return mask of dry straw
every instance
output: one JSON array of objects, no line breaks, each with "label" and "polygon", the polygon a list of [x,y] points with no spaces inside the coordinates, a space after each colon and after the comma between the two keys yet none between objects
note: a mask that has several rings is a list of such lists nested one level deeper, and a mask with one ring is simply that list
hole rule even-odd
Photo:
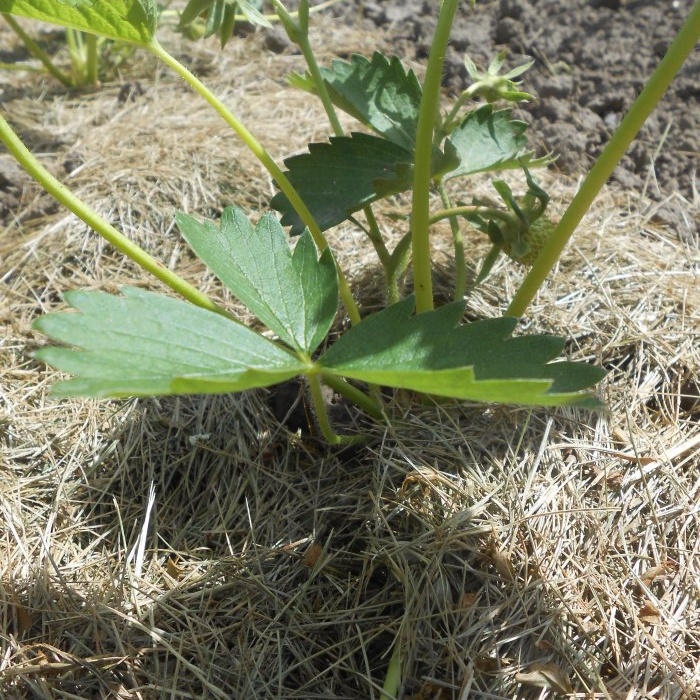
[{"label": "dry straw", "polygon": [[[30,357],[40,339],[28,329],[36,315],[60,306],[63,291],[85,286],[115,291],[120,283],[139,284],[142,277],[73,219],[37,197],[30,184],[19,181],[16,208],[6,211],[0,248],[0,510],[0,693],[4,698],[77,699],[377,698],[394,642],[404,649],[404,697],[415,700],[575,697],[676,699],[696,697],[700,681],[700,479],[700,299],[698,238],[680,239],[643,214],[645,203],[632,193],[606,192],[588,218],[531,311],[537,328],[570,336],[569,356],[601,363],[612,371],[603,388],[610,411],[603,414],[443,404],[437,408],[400,403],[390,428],[375,424],[371,446],[334,453],[285,429],[273,415],[267,393],[122,402],[56,401],[47,396],[56,374]],[[121,80],[85,97],[69,96],[32,78],[6,105],[45,162],[79,190],[79,194],[165,263],[225,303],[232,303],[184,246],[173,227],[174,208],[208,214],[231,202],[261,210],[271,186],[218,120],[173,77],[137,61]],[[256,35],[230,44],[222,58],[213,44],[183,49],[245,121],[258,126],[276,157],[327,133],[321,115],[283,85],[283,74],[302,65],[296,55],[269,56]],[[506,264],[469,302],[470,315],[502,314],[501,289],[513,292],[523,271]],[[329,50],[369,52],[379,41],[327,20],[320,27]],[[576,184],[541,174],[562,208]],[[360,264],[349,274],[366,278],[365,305],[373,303],[373,274]],[[365,243],[350,231],[336,235],[349,250]],[[700,202],[674,202],[692,221]]]}]

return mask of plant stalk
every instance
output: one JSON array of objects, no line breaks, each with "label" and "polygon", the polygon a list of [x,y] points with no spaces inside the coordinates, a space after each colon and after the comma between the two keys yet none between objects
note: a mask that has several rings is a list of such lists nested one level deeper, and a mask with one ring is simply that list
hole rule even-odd
[{"label": "plant stalk", "polygon": [[45,169],[19,138],[0,113],[0,139],[21,166],[51,195],[59,202],[82,220],[114,247],[183,297],[198,306],[223,315],[232,320],[237,320],[196,288],[168,269],[121,233],[82,201]]},{"label": "plant stalk", "polygon": [[436,131],[434,142],[438,144],[453,131],[460,111],[466,102],[471,98],[471,96],[464,91],[457,99],[447,115],[442,119],[438,129]]},{"label": "plant stalk", "polygon": [[385,416],[381,408],[374,399],[366,394],[361,390],[354,386],[344,379],[337,376],[324,374],[322,378],[322,382],[339,394],[343,396],[362,409],[363,411],[376,420],[380,421],[385,420]]},{"label": "plant stalk", "polygon": [[429,56],[419,113],[416,136],[411,222],[412,240],[412,252],[414,272],[414,288],[416,296],[416,308],[418,313],[431,310],[434,305],[432,287],[432,271],[430,247],[429,201],[431,181],[431,166],[434,130],[439,113],[442,73],[445,54],[454,17],[460,0],[443,0]]},{"label": "plant stalk", "polygon": [[385,243],[380,231],[378,223],[371,206],[367,206],[362,210],[366,218],[368,227],[367,234],[384,269],[385,274],[388,274],[388,268],[390,264],[391,255]]},{"label": "plant stalk", "polygon": [[399,637],[399,633],[397,633],[394,643],[394,648],[389,663],[382,690],[380,696],[380,700],[396,700],[401,682],[401,645]]},{"label": "plant stalk", "polygon": [[[305,27],[306,31],[299,31],[296,42],[300,49],[304,58],[311,77],[330,123],[332,130],[336,136],[344,136],[344,131],[339,120],[323,77],[308,36],[308,27]],[[276,6],[281,4],[278,0],[272,0]]]},{"label": "plant stalk", "polygon": [[318,426],[326,442],[330,445],[340,445],[342,441],[342,437],[336,434],[331,425],[321,387],[321,381],[319,375],[307,375],[307,379],[314,408],[314,411]]},{"label": "plant stalk", "polygon": [[85,70],[85,63],[83,35],[81,31],[68,26],[65,31],[66,43],[69,53],[71,61],[71,84],[76,87],[82,84]]},{"label": "plant stalk", "polygon": [[498,219],[510,223],[513,219],[513,215],[498,209],[492,208],[488,208],[477,205],[467,205],[463,206],[452,207],[438,211],[431,215],[429,220],[431,225],[447,218],[470,215],[468,214],[479,214],[485,218],[491,218]]},{"label": "plant stalk", "polygon": [[[466,276],[466,268],[464,242],[463,236],[456,214],[452,214],[447,216],[451,230],[453,241],[455,272],[454,293],[453,298],[454,302],[465,297],[467,287]],[[452,208],[452,204],[448,193],[443,184],[439,184],[438,191],[443,205],[449,212]],[[433,222],[434,216],[428,221]]]},{"label": "plant stalk", "polygon": [[596,161],[529,272],[507,309],[506,315],[518,317],[523,316],[528,306],[556,263],[568,241],[642,126],[662,98],[667,89],[700,38],[700,0],[696,1],[685,22],[654,72]]},{"label": "plant stalk", "polygon": [[39,60],[48,72],[66,87],[72,87],[72,82],[70,78],[56,67],[49,56],[33,38],[27,34],[14,18],[8,14],[3,15],[6,22],[22,41],[32,56]]},{"label": "plant stalk", "polygon": [[[334,135],[340,137],[345,136],[345,132],[341,124],[314,53],[308,35],[308,27],[304,27],[305,31],[299,31],[295,33],[296,41],[306,62],[308,70],[318,95],[322,103]],[[380,232],[375,216],[371,207],[366,205],[363,209],[368,225],[367,235],[373,245],[384,270],[387,281],[387,295],[390,299],[392,295],[392,289],[388,267],[390,256]],[[275,6],[285,11],[279,0],[273,0]]]},{"label": "plant stalk", "polygon": [[[328,243],[313,216],[289,180],[264,147],[231,111],[195,76],[160,45],[154,38],[147,48],[180,76],[200,95],[204,98],[224,120],[258,159],[268,172],[288,199],[310,232],[319,250],[323,251],[328,247]],[[342,270],[338,269],[339,287],[340,296],[352,324],[360,322],[360,314]]]},{"label": "plant stalk", "polygon": [[410,260],[411,246],[411,232],[409,231],[399,241],[391,254],[387,270],[387,274],[389,282],[388,295],[388,300],[390,304],[399,302],[399,280],[407,268]]},{"label": "plant stalk", "polygon": [[83,77],[86,85],[96,85],[98,81],[99,67],[98,37],[93,34],[89,34],[85,37],[86,47],[86,56]]}]

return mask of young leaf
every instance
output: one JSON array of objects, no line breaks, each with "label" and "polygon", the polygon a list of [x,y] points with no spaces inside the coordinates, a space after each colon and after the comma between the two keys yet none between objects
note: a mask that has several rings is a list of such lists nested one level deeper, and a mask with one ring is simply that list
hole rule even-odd
[{"label": "young leaf", "polygon": [[[376,51],[370,60],[358,53],[352,56],[350,61],[334,60],[330,69],[320,69],[332,101],[335,105],[390,141],[410,151],[414,149],[416,129],[422,91],[419,81],[413,71],[407,71],[397,57],[388,58]],[[315,93],[312,79],[308,73],[303,76],[299,74],[292,75],[289,82],[296,87]]]},{"label": "young leaf", "polygon": [[[345,220],[353,213],[381,198],[407,190],[412,186],[412,156],[410,152],[386,139],[355,132],[351,137],[331,137],[330,143],[313,143],[308,146],[310,152],[288,158],[284,161],[289,170],[286,175],[304,201],[323,231]],[[302,232],[305,226],[284,194],[278,192],[271,202],[271,206],[282,213],[282,225],[291,225],[291,234],[296,235]],[[435,148],[432,166],[434,175],[438,175],[455,166],[457,161]]]},{"label": "young leaf", "polygon": [[157,11],[155,0],[0,0],[0,13],[7,13],[48,22],[129,43],[145,46],[151,43],[156,29]]},{"label": "young leaf", "polygon": [[252,0],[190,0],[180,14],[179,28],[183,30],[193,24],[201,15],[205,15],[206,19],[203,36],[207,37],[218,33],[222,48],[225,46],[232,34],[236,21],[241,18],[253,24],[268,27],[272,26],[260,11],[261,2]]},{"label": "young leaf", "polygon": [[534,167],[547,164],[551,160],[547,157],[537,159],[533,158],[533,152],[527,149],[527,140],[524,135],[527,125],[523,122],[511,119],[511,110],[506,109],[494,111],[492,105],[484,105],[468,114],[457,128],[451,134],[448,141],[454,148],[460,160],[460,164],[446,175],[444,179],[486,171],[510,169],[524,167]]},{"label": "young leaf", "polygon": [[122,297],[94,291],[75,291],[66,293],[65,298],[79,313],[62,312],[50,314],[37,320],[33,326],[55,340],[81,350],[49,346],[38,351],[36,356],[60,370],[76,375],[74,379],[58,384],[54,390],[59,395],[105,397],[163,395],[168,394],[232,392],[279,383],[304,372],[307,366],[292,354],[244,326],[187,302],[134,288],[122,288]]},{"label": "young leaf", "polygon": [[336,268],[330,249],[326,249],[319,259],[312,239],[308,231],[299,241],[292,255],[287,237],[278,220],[271,214],[264,215],[255,228],[241,209],[232,207],[224,210],[219,226],[209,221],[200,222],[188,215],[178,214],[177,221],[183,236],[195,252],[231,291],[268,327],[293,348],[311,355],[325,337],[336,314],[338,301],[338,285]]},{"label": "young leaf", "polygon": [[182,28],[196,21],[199,16],[209,10],[214,4],[215,0],[189,0],[186,6],[181,10],[179,24],[181,29]]},{"label": "young leaf", "polygon": [[261,0],[237,0],[236,4],[236,11],[238,12],[251,24],[268,28],[272,26],[260,10],[262,6]]},{"label": "young leaf", "polygon": [[211,36],[219,30],[223,23],[227,12],[232,9],[226,5],[225,0],[213,0],[212,4],[207,13],[206,18],[205,32],[204,35],[206,37]]},{"label": "young leaf", "polygon": [[511,336],[517,321],[506,317],[458,325],[464,309],[464,302],[455,302],[436,310],[412,316],[414,299],[409,297],[371,316],[344,334],[317,362],[322,371],[374,384],[389,386],[460,399],[532,405],[556,405],[571,404],[600,408],[600,403],[592,394],[580,392],[602,379],[606,372],[592,365],[572,362],[549,363],[563,348],[564,340],[553,336]]}]

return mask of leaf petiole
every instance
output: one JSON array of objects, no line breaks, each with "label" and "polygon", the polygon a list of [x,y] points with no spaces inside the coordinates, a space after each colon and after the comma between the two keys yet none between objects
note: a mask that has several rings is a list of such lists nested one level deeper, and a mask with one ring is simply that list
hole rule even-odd
[{"label": "leaf petiole", "polygon": [[684,24],[650,78],[591,169],[508,307],[506,315],[521,317],[561,255],[568,241],[642,126],[658,103],[700,38],[700,0],[696,1]]},{"label": "leaf petiole", "polygon": [[[310,232],[317,246],[321,252],[329,247],[327,241],[320,228],[306,205],[281,169],[263,146],[233,113],[193,74],[159,44],[156,39],[152,39],[147,48],[180,76],[199,94],[207,101],[241,139],[249,150],[256,156],[292,204],[295,210]],[[356,324],[361,320],[360,314],[342,270],[338,269],[340,297],[352,323]]]},{"label": "leaf petiole", "polygon": [[432,273],[429,230],[430,226],[429,201],[431,181],[431,166],[434,132],[439,113],[443,64],[454,17],[460,0],[443,0],[430,52],[420,105],[416,135],[411,223],[412,239],[412,252],[414,272],[414,285],[416,297],[416,309],[418,313],[431,310],[434,305],[432,287]]},{"label": "leaf petiole", "polygon": [[44,168],[18,137],[0,113],[0,139],[22,167],[54,198],[77,216],[114,247],[176,292],[197,306],[213,311],[235,321],[236,319],[195,287],[163,265],[120,232],[75,195]]},{"label": "leaf petiole", "polygon": [[[332,129],[335,135],[341,137],[345,135],[327,86],[315,57],[309,38],[308,29],[308,15],[305,21],[293,22],[291,16],[280,0],[272,0],[281,18],[290,39],[298,45],[306,62],[308,71],[317,94],[320,98]],[[391,285],[388,268],[389,260],[389,254],[380,232],[371,206],[365,206],[363,211],[367,220],[368,229],[364,229],[373,246],[384,269],[387,280],[387,289],[391,298]],[[308,0],[301,0],[300,9],[308,13]]]},{"label": "leaf petiole", "polygon": [[376,401],[359,389],[340,377],[328,374],[324,374],[322,378],[323,383],[358,406],[369,415],[379,421],[384,420],[386,416]]},{"label": "leaf petiole", "polygon": [[[453,241],[455,272],[454,291],[453,300],[455,301],[464,297],[467,288],[466,275],[466,268],[464,242],[463,236],[456,215],[453,213],[447,216],[452,233]],[[438,190],[441,200],[447,211],[452,211],[452,204],[448,193],[444,186],[440,183]],[[434,216],[429,220],[432,225]]]},{"label": "leaf petiole", "polygon": [[329,445],[333,445],[350,444],[364,441],[366,438],[363,434],[348,436],[343,436],[336,434],[331,425],[321,387],[321,377],[317,374],[311,374],[306,377],[309,387],[311,397],[313,403],[315,416],[320,430],[324,438]]},{"label": "leaf petiole", "polygon": [[445,219],[460,216],[465,216],[473,214],[479,214],[486,218],[491,218],[498,219],[510,223],[513,219],[512,215],[498,209],[492,208],[486,208],[476,205],[467,205],[465,206],[451,207],[435,212],[429,219],[431,225]]},{"label": "leaf petiole", "polygon": [[72,82],[70,77],[57,68],[49,56],[43,49],[19,24],[10,14],[3,14],[3,17],[12,30],[16,33],[32,56],[39,60],[48,72],[66,87],[72,87]]}]

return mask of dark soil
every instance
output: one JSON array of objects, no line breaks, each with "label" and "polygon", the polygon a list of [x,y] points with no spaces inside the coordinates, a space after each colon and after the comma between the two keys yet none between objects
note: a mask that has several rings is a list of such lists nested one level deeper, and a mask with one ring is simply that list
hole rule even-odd
[{"label": "dark soil", "polygon": [[[520,65],[526,56],[535,59],[535,64],[524,76],[523,88],[539,99],[523,107],[521,115],[530,125],[530,139],[543,152],[551,151],[559,156],[554,167],[573,177],[586,172],[660,60],[690,10],[693,0],[478,0],[474,9],[463,0],[453,30],[451,47],[446,58],[445,89],[457,95],[470,84],[462,59],[466,52],[482,70],[500,50],[508,50],[508,66]],[[700,149],[700,52],[696,49],[611,178],[631,194],[642,193],[658,201],[678,194],[692,203],[697,198],[696,174]],[[385,30],[397,56],[426,62],[439,8],[439,0],[346,0],[331,10],[351,24],[361,23],[368,31]],[[0,223],[29,219],[49,213],[54,205],[36,199],[27,177],[8,156],[0,156]],[[686,236],[700,225],[675,206],[657,209],[657,216]],[[290,46],[280,27],[264,34],[265,45],[272,51],[283,51]]]},{"label": "dark soil", "polygon": [[[478,0],[474,10],[466,0],[461,5],[452,35],[452,47],[446,59],[445,87],[457,94],[470,84],[462,59],[466,52],[482,70],[499,51],[508,49],[508,65],[522,64],[524,55],[535,59],[535,65],[524,76],[523,88],[539,98],[526,108],[532,141],[560,155],[555,166],[569,175],[584,173],[598,154],[660,60],[690,11],[692,0]],[[691,202],[695,194],[698,163],[700,124],[700,55],[696,49],[614,174],[613,179],[629,191],[643,192],[657,200],[678,192]],[[355,0],[362,15],[390,33],[397,55],[424,60],[428,55],[439,4],[436,0]]]}]

